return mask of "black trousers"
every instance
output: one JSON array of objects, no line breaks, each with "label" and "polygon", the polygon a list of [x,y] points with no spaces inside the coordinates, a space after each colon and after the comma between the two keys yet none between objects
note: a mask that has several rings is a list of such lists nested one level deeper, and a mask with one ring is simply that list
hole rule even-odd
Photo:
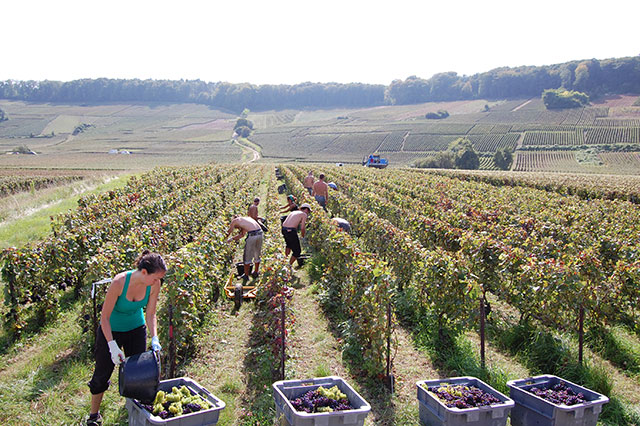
[{"label": "black trousers", "polygon": [[[110,378],[115,367],[112,361],[110,353],[106,339],[100,326],[98,326],[97,336],[95,348],[95,369],[91,380],[88,384],[91,394],[99,394],[107,390],[110,384]],[[144,352],[146,348],[146,324],[127,332],[120,332],[112,331],[113,338],[127,357]]]}]

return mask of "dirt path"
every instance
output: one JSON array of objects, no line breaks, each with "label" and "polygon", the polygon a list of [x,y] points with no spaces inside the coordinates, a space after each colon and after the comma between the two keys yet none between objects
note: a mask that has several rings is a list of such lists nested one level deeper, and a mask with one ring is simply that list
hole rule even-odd
[{"label": "dirt path", "polygon": [[249,145],[241,143],[238,139],[235,139],[236,143],[242,148],[244,154],[245,150],[247,150],[252,153],[252,157],[251,159],[244,162],[244,164],[248,164],[256,161],[260,159],[261,157],[259,151],[258,151]]},{"label": "dirt path", "polygon": [[530,99],[525,102],[519,105],[510,111],[513,112],[517,111],[525,106],[531,102],[532,102],[533,99]]},{"label": "dirt path", "polygon": [[249,337],[253,312],[253,306],[245,303],[237,313],[232,312],[232,303],[226,303],[216,309],[219,311],[216,318],[217,322],[211,325],[208,330],[202,333],[197,352],[190,363],[185,368],[185,375],[194,379],[226,403],[226,408],[222,411],[219,425],[232,425],[242,414],[242,406],[240,402],[247,387],[247,378],[243,369],[243,361],[246,357],[250,346]]},{"label": "dirt path", "polygon": [[302,379],[331,375],[341,376],[362,395],[372,406],[372,411],[365,421],[366,425],[418,424],[418,405],[416,397],[416,381],[440,377],[426,355],[416,350],[407,332],[398,327],[395,334],[398,344],[393,363],[393,368],[396,381],[395,394],[391,395],[381,383],[372,383],[355,376],[349,370],[343,361],[339,341],[332,331],[333,325],[329,322],[319,306],[311,284],[305,272],[301,270],[295,273],[301,279],[291,304],[296,314],[296,330],[290,341],[291,358],[287,365],[287,375]]}]

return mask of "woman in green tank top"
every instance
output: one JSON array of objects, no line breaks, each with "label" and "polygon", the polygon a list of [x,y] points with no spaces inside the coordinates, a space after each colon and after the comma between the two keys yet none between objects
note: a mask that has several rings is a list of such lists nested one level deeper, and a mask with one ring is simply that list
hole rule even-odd
[{"label": "woman in green tank top", "polygon": [[86,424],[90,426],[103,424],[99,409],[104,393],[108,387],[114,368],[124,360],[125,356],[131,356],[145,351],[146,347],[147,329],[152,336],[151,345],[153,350],[159,351],[161,347],[157,335],[156,308],[161,284],[167,269],[161,255],[145,250],[136,261],[136,270],[122,272],[113,279],[107,291],[101,313],[100,325],[97,334],[95,352],[96,366],[89,385],[92,396],[90,414]]}]

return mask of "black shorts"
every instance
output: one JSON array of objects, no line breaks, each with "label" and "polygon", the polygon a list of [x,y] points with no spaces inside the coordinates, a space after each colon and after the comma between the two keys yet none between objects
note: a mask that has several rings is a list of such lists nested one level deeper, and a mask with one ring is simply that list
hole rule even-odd
[{"label": "black shorts", "polygon": [[301,249],[300,242],[298,236],[297,229],[293,228],[288,228],[282,227],[282,233],[284,237],[286,243],[286,247],[292,249],[292,255],[297,258],[301,255]]},{"label": "black shorts", "polygon": [[[107,390],[110,384],[110,378],[115,367],[112,361],[108,345],[100,325],[98,327],[95,349],[95,369],[92,378],[88,384],[92,394],[99,394]],[[146,325],[143,325],[128,332],[120,332],[112,331],[113,338],[124,353],[126,357],[145,352],[146,346]]]}]

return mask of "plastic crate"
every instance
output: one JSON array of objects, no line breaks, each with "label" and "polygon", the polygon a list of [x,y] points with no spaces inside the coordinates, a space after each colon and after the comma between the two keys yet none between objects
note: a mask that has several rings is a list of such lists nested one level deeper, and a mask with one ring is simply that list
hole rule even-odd
[{"label": "plastic crate", "polygon": [[[511,426],[529,426],[533,425],[550,426],[595,426],[603,405],[609,401],[608,397],[553,375],[542,375],[525,379],[514,380],[507,382],[510,390],[510,396],[516,402],[511,414]],[[564,383],[575,392],[581,392],[587,400],[583,403],[570,406],[554,404],[527,391],[534,386],[552,386],[558,383]]]},{"label": "plastic crate", "polygon": [[159,425],[182,426],[198,426],[215,425],[218,421],[220,412],[225,408],[225,403],[213,395],[207,390],[196,382],[185,377],[161,381],[158,389],[170,392],[173,387],[187,386],[193,394],[198,394],[212,404],[212,408],[167,419],[163,419],[150,413],[135,400],[128,398],[126,400],[126,406],[129,416],[129,426],[136,426]]},{"label": "plastic crate", "polygon": [[[370,405],[350,386],[342,378],[335,376],[303,380],[294,380],[280,381],[273,383],[273,393],[277,414],[277,418],[281,420],[281,424],[293,426],[324,426],[347,425],[361,426],[371,409]],[[349,402],[355,409],[325,413],[309,413],[296,411],[290,401],[311,390],[315,390],[321,386],[328,388],[337,386],[342,393],[346,394]]]},{"label": "plastic crate", "polygon": [[[456,426],[460,425],[471,426],[505,426],[510,411],[515,404],[513,400],[499,392],[477,378],[471,377],[457,377],[441,379],[417,381],[417,396],[419,404],[419,416],[422,423],[431,426]],[[494,396],[500,400],[499,404],[464,409],[450,408],[443,404],[438,397],[427,391],[427,387],[445,385],[455,385],[474,386]]]}]

